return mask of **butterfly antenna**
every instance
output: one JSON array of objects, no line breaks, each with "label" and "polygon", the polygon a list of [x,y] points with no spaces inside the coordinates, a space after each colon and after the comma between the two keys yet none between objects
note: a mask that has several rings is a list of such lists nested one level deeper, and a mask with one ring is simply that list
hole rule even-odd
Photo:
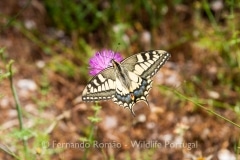
[{"label": "butterfly antenna", "polygon": [[119,47],[121,44],[122,43],[118,42],[117,46],[114,50],[117,52],[114,52],[114,54],[112,58],[114,59],[118,50],[119,50]]}]

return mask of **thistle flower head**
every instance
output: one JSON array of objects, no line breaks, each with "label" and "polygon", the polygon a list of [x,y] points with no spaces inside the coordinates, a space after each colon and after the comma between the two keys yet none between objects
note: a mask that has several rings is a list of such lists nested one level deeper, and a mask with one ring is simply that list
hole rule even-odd
[{"label": "thistle flower head", "polygon": [[119,62],[123,60],[122,56],[118,53],[115,52],[111,50],[105,50],[107,49],[100,51],[96,52],[94,56],[90,59],[89,63],[90,67],[89,74],[93,76],[97,75],[98,73],[107,68],[111,66],[112,64],[111,65],[111,60],[115,60],[115,61]]}]

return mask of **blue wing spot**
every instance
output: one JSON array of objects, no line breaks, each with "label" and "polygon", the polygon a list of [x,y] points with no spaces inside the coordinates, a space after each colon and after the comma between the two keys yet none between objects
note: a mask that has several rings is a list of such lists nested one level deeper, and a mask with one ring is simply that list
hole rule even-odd
[{"label": "blue wing spot", "polygon": [[117,93],[116,91],[115,96],[116,97],[119,102],[120,100],[123,104],[125,103],[129,104],[133,102],[136,103],[137,99],[141,99],[142,96],[146,97],[144,96],[146,96],[145,93],[147,90],[147,86],[151,84],[151,83],[148,84],[147,80],[143,79],[142,78],[142,83],[140,87],[135,89],[134,91],[130,93],[123,96]]},{"label": "blue wing spot", "polygon": [[131,101],[131,97],[129,93],[125,98],[125,102],[128,103],[132,102]]}]

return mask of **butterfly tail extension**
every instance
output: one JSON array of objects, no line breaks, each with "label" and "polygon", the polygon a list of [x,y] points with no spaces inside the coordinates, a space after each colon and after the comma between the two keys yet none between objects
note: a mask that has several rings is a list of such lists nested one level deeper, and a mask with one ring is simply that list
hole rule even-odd
[{"label": "butterfly tail extension", "polygon": [[131,106],[127,107],[131,112],[134,117],[136,116],[133,110],[133,103]]},{"label": "butterfly tail extension", "polygon": [[152,51],[147,51],[136,54],[129,57],[125,59],[120,62],[112,60],[112,66],[102,71],[92,78],[84,90],[82,96],[83,101],[95,101],[112,99],[115,103],[122,107],[127,108],[131,111],[132,115],[135,116],[134,112],[133,107],[138,101],[143,101],[148,105],[147,97],[152,86],[152,82],[151,78],[155,75],[171,56],[170,54],[165,51],[161,50],[150,50]]},{"label": "butterfly tail extension", "polygon": [[133,107],[137,102],[142,101],[144,101],[148,106],[148,102],[146,98],[148,96],[149,92],[152,87],[152,81],[151,79],[147,80],[145,79],[141,79],[141,83],[138,88],[136,88],[131,92],[127,94],[124,95],[120,93],[116,92],[114,97],[113,100],[114,102],[120,106],[125,107],[123,108],[128,108],[135,117],[135,114],[133,110]]}]

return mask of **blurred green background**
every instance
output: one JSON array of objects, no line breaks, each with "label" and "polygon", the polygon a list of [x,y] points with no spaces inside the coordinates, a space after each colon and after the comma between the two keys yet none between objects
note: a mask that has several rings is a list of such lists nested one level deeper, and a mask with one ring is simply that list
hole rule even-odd
[{"label": "blurred green background", "polygon": [[[233,157],[237,159],[239,151],[239,134],[240,92],[240,2],[236,0],[201,0],[197,1],[185,0],[175,0],[171,1],[163,0],[116,1],[102,0],[28,0],[14,1],[0,0],[0,7],[0,107],[1,113],[0,126],[0,159],[144,159],[195,159],[221,159],[223,153]],[[155,85],[149,98],[151,110],[145,106],[138,105],[137,110],[138,116],[134,118],[126,111],[110,102],[105,102],[97,104],[85,103],[81,101],[81,93],[90,78],[88,71],[88,60],[95,52],[105,48],[119,52],[125,57],[144,51],[155,49],[167,50],[171,54],[171,58],[163,68],[163,74],[157,74],[154,80]],[[198,142],[198,147],[189,151],[184,148],[136,148],[125,145],[133,141],[148,141],[157,139],[162,143],[166,141],[168,135],[172,143],[180,137],[182,143]],[[121,143],[124,147],[120,149],[112,148],[84,148],[80,149],[65,147],[54,147],[52,143],[55,140],[60,143],[92,142],[96,141],[107,142],[112,141]],[[10,59],[15,60],[13,64],[14,80],[22,108],[24,127],[20,131],[17,117],[20,113],[15,110],[15,104],[8,78],[10,74],[8,68]],[[22,79],[28,79],[38,87],[29,90],[30,81],[25,88],[18,85]],[[49,147],[44,146],[45,142],[49,143]],[[216,114],[224,116],[220,117]]]}]

